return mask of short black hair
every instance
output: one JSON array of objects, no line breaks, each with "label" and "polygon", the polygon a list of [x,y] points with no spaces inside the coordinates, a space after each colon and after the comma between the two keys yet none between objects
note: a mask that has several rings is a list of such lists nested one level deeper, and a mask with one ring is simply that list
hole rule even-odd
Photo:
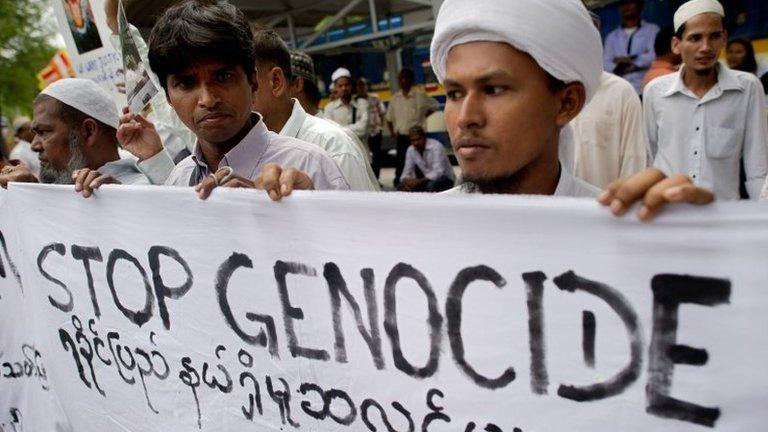
[{"label": "short black hair", "polygon": [[410,79],[411,82],[415,82],[415,75],[414,71],[410,68],[407,68],[407,67],[400,70],[399,74]]},{"label": "short black hair", "polygon": [[675,32],[674,36],[678,39],[681,40],[683,39],[683,35],[685,31],[686,27],[685,23],[684,22]]},{"label": "short black hair", "polygon": [[254,41],[249,23],[244,14],[234,6],[228,3],[219,3],[213,0],[191,0],[173,6],[165,11],[156,22],[149,37],[149,52],[148,56],[151,69],[156,73],[163,88],[167,91],[167,75],[181,73],[201,59],[219,59],[228,64],[241,64],[250,82],[255,66]]},{"label": "short black hair", "polygon": [[268,64],[272,64],[282,69],[286,79],[290,82],[293,76],[292,72],[290,51],[286,43],[274,30],[268,29],[259,29],[254,32],[254,50],[257,67],[262,67]]},{"label": "short black hair", "polygon": [[670,27],[665,27],[660,30],[657,34],[654,43],[654,50],[657,57],[663,56],[672,52],[671,47],[671,41],[674,34],[674,30]]}]

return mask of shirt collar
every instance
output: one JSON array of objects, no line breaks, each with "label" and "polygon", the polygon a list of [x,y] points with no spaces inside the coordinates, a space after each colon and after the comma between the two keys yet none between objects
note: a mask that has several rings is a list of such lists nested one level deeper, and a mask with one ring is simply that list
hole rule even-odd
[{"label": "shirt collar", "polygon": [[[714,87],[719,87],[721,92],[730,90],[743,91],[744,89],[743,85],[737,80],[734,73],[729,68],[725,67],[718,63],[715,66],[718,80]],[[674,95],[676,93],[690,94],[691,93],[684,84],[683,77],[685,66],[681,65],[676,78],[673,84],[667,92],[662,96],[667,97]]]},{"label": "shirt collar", "polygon": [[293,104],[292,113],[291,115],[279,133],[281,135],[297,138],[301,128],[305,121],[307,116],[307,114],[298,100],[294,98],[292,100]]},{"label": "shirt collar", "polygon": [[[269,132],[266,127],[261,116],[254,112],[250,115],[255,124],[245,137],[222,158],[218,168],[229,166],[238,174],[243,176],[250,177],[254,174],[261,158],[269,144]],[[192,158],[203,174],[207,175],[212,174],[205,162],[200,146],[198,141],[195,147]]]}]

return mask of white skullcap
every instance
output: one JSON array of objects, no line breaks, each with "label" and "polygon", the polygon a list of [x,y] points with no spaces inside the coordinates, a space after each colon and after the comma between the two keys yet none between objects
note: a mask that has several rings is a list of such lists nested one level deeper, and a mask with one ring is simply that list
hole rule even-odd
[{"label": "white skullcap", "polygon": [[695,16],[705,13],[715,13],[722,17],[725,17],[724,7],[716,0],[690,0],[679,7],[675,13],[673,18],[675,31],[676,33],[682,25]]},{"label": "white skullcap", "polygon": [[448,53],[452,47],[465,43],[483,41],[504,42],[519,50],[527,53],[549,74],[565,83],[580,82],[585,86],[588,101],[598,88],[602,69],[602,44],[600,36],[587,10],[580,0],[445,0],[438,13],[431,48],[431,60],[434,71],[440,82],[444,82]]},{"label": "white skullcap", "polygon": [[350,71],[348,69],[344,68],[337,68],[333,73],[331,79],[332,82],[335,82],[339,79],[343,77],[347,77],[351,79],[352,76]]},{"label": "white skullcap", "polygon": [[49,96],[71,107],[76,109],[86,115],[114,128],[118,128],[119,124],[119,115],[114,101],[108,92],[93,81],[89,79],[75,78],[65,78],[56,81],[45,88],[41,93]]}]

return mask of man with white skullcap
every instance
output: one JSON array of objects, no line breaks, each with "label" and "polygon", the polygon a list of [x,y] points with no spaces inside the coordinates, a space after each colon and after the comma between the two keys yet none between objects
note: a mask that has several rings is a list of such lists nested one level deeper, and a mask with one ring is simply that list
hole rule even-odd
[{"label": "man with white skullcap", "polygon": [[[99,184],[99,178],[114,180],[126,184],[149,184],[148,179],[139,171],[133,158],[121,159],[116,134],[119,118],[115,104],[108,93],[93,81],[79,78],[67,78],[55,82],[44,89],[34,102],[34,117],[32,128],[35,133],[31,148],[38,153],[41,165],[39,181],[43,183],[73,184],[80,170],[88,169],[91,181]],[[0,182],[3,186],[9,181],[37,182],[24,168],[16,167],[10,172],[5,172]]]},{"label": "man with white skullcap", "polygon": [[663,172],[685,172],[697,184],[713,190],[719,199],[740,199],[740,162],[742,158],[746,177],[746,189],[751,199],[757,199],[768,170],[768,125],[765,118],[763,90],[760,81],[751,74],[729,69],[718,62],[718,57],[727,42],[727,34],[723,24],[724,12],[722,5],[715,0],[691,0],[680,7],[674,15],[675,36],[672,41],[672,50],[683,58],[683,66],[679,72],[653,80],[645,89],[644,98],[645,125],[655,166]]},{"label": "man with white skullcap", "polygon": [[351,72],[345,68],[339,68],[333,72],[331,80],[338,98],[326,105],[323,116],[327,119],[335,122],[345,127],[353,133],[363,142],[367,142],[368,128],[368,101],[364,98],[353,100],[352,95],[354,82],[353,82]]},{"label": "man with white skullcap", "polygon": [[[466,183],[453,191],[466,192],[576,196],[597,196],[599,191],[564,170],[558,160],[558,145],[562,130],[580,111],[598,87],[602,68],[602,50],[600,36],[580,0],[445,0],[438,15],[431,50],[432,64],[438,79],[444,84],[447,96],[445,118],[448,131]],[[635,200],[644,200],[638,216],[645,220],[652,218],[664,203],[677,201],[710,202],[711,194],[690,184],[687,179],[676,177],[667,179],[657,170],[646,170],[628,179],[615,182],[599,197],[617,215],[623,214]]]}]

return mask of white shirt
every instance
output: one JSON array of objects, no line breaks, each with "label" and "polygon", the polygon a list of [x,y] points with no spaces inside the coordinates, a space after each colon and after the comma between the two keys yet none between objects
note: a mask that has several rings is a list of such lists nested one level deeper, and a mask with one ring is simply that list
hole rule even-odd
[{"label": "white shirt", "polygon": [[626,80],[610,73],[603,71],[600,84],[595,95],[576,118],[570,122],[574,135],[573,146],[560,146],[561,160],[573,175],[602,189],[617,179],[630,176],[646,168],[647,160],[646,139],[643,124],[642,104],[633,86]]},{"label": "white shirt", "polygon": [[441,177],[447,177],[455,181],[455,176],[453,169],[442,145],[439,141],[427,137],[425,145],[424,152],[420,153],[413,145],[409,146],[406,153],[406,157],[401,179],[413,179],[417,178],[416,171],[417,166],[426,179],[435,180]]},{"label": "white shirt", "polygon": [[371,168],[357,143],[350,138],[340,126],[327,120],[308,115],[298,101],[294,98],[292,114],[279,133],[281,135],[293,137],[316,145],[325,150],[338,166],[349,184],[351,190],[368,191],[378,191],[379,187]]},{"label": "white shirt", "polygon": [[37,177],[39,177],[40,167],[39,154],[31,149],[31,143],[24,140],[19,139],[11,151],[9,157],[10,160],[18,160],[28,167],[31,172]]},{"label": "white shirt", "polygon": [[112,177],[122,184],[127,185],[143,185],[150,184],[149,179],[137,168],[137,158],[126,151],[119,150],[120,159],[106,163],[97,170],[101,174],[107,175]]},{"label": "white shirt", "polygon": [[[595,198],[600,194],[600,189],[575,177],[561,164],[560,177],[555,191],[552,196],[587,198]],[[470,183],[464,183],[443,193],[449,193],[453,194],[460,193],[480,193],[476,186]]]},{"label": "white shirt", "polygon": [[718,82],[700,99],[685,86],[682,79],[684,68],[677,73],[657,78],[646,86],[644,97],[644,111],[645,125],[650,147],[650,154],[654,156],[653,165],[668,174],[679,173],[687,174],[698,185],[713,190],[718,199],[732,200],[739,199],[739,173],[740,159],[743,155],[746,178],[746,189],[752,199],[759,197],[762,185],[768,173],[768,121],[766,120],[762,85],[754,75],[717,65]]},{"label": "white shirt", "polygon": [[768,201],[768,178],[766,178],[766,180],[763,186],[762,192],[760,198],[760,200]]},{"label": "white shirt", "polygon": [[334,100],[325,106],[323,113],[323,117],[349,129],[363,141],[367,141],[368,129],[368,113],[369,109],[367,100],[362,98],[351,101],[349,105],[343,103],[341,99]]},{"label": "white shirt", "polygon": [[423,126],[427,114],[432,111],[436,111],[439,107],[439,103],[434,98],[430,97],[422,91],[412,88],[407,96],[404,95],[402,89],[393,95],[386,113],[386,120],[392,124],[396,134],[403,135],[408,135],[411,128],[415,126]]}]

